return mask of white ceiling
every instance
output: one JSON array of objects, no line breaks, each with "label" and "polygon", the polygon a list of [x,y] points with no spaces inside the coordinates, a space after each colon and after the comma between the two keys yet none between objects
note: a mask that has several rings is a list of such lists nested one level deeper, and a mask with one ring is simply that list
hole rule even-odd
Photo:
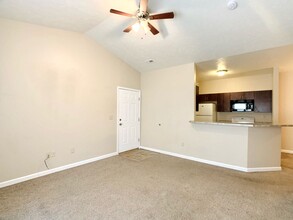
[{"label": "white ceiling", "polygon": [[[172,20],[151,21],[153,25],[159,29],[160,34],[155,36],[149,33],[145,37],[143,33],[132,32],[128,34],[122,32],[122,30],[135,22],[130,18],[108,13],[111,8],[131,13],[136,12],[139,0],[18,0],[0,0],[0,17],[28,22],[53,27],[82,32],[92,37],[99,43],[133,67],[141,72],[192,62],[198,62],[220,58],[284,45],[293,44],[293,0],[237,0],[239,7],[233,11],[228,10],[226,6],[228,0],[149,0],[149,12],[154,13],[174,11],[176,17]],[[153,59],[155,63],[147,63],[148,59]]]}]

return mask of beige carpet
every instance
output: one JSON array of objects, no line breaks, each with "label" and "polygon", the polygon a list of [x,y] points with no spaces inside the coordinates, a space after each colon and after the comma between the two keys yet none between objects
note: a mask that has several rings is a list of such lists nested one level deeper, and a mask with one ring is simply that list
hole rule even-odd
[{"label": "beige carpet", "polygon": [[207,165],[163,155],[151,153],[152,155],[140,161],[136,161],[120,156],[114,157],[62,172],[43,177],[6,188],[0,189],[0,219],[124,219],[250,219],[293,219],[293,155],[284,155],[284,168],[282,172],[257,173],[244,173]]},{"label": "beige carpet", "polygon": [[156,153],[149,152],[151,151],[139,150],[129,150],[131,151],[124,152],[118,155],[124,158],[139,162],[140,161],[147,159],[151,157]]}]

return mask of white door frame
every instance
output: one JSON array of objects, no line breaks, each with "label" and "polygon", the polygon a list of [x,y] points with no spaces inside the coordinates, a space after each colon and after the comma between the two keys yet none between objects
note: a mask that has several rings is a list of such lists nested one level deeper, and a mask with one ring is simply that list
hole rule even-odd
[{"label": "white door frame", "polygon": [[141,140],[140,136],[141,138],[141,90],[134,89],[125,87],[117,87],[117,108],[116,113],[117,111],[116,120],[116,127],[117,131],[116,140],[116,150],[118,154],[119,152],[119,106],[120,108],[119,103],[120,98],[119,95],[119,90],[125,90],[138,92],[139,96],[138,117],[139,116],[139,148],[140,146]]}]

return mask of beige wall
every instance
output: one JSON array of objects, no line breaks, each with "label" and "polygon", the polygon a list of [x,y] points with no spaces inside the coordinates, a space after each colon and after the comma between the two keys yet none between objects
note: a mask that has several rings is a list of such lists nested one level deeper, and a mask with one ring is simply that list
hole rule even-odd
[{"label": "beige wall", "polygon": [[272,127],[268,128],[264,127],[265,128],[249,128],[248,137],[248,168],[259,167],[281,167],[281,154],[280,150],[281,146],[281,128],[277,127]]},{"label": "beige wall", "polygon": [[[237,167],[248,168],[271,167],[279,168],[280,164],[280,128],[253,128],[238,126],[226,126],[190,123],[189,121],[193,119],[194,95],[194,67],[191,63],[185,65],[168,68],[145,73],[141,74],[142,106],[142,136],[141,143],[143,147],[152,148],[156,150],[168,152],[196,158],[200,161],[208,162],[212,161],[228,165],[233,168]],[[264,151],[266,155],[263,157]]]},{"label": "beige wall", "polygon": [[142,133],[141,142],[142,146],[170,152],[194,157],[206,160],[229,164],[230,165],[246,167],[247,163],[247,137],[248,129],[244,127],[216,126],[191,124],[189,121],[194,119],[194,64],[185,64],[187,65],[178,66],[145,73],[142,73],[141,78],[142,102]]},{"label": "beige wall", "polygon": [[268,69],[269,72],[265,74],[261,74],[245,76],[238,77],[232,78],[228,78],[220,79],[216,80],[204,81],[199,82],[199,92],[200,94],[221,93],[232,92],[251,91],[268,90],[272,90],[273,88],[273,70],[269,71]]},{"label": "beige wall", "polygon": [[272,114],[273,124],[277,125],[281,124],[279,122],[279,102],[280,90],[280,86],[279,77],[280,79],[279,69],[278,67],[274,67],[273,70],[273,93],[272,102],[273,100],[272,107]]},{"label": "beige wall", "polygon": [[[116,86],[121,86],[140,89],[140,74],[98,45],[92,40],[82,34],[0,19],[0,158],[0,182],[23,176],[45,170],[44,160],[48,152],[56,151],[56,157],[49,160],[48,164],[52,168],[87,159],[114,152],[116,151]],[[75,153],[70,153],[74,147]]]},{"label": "beige wall", "polygon": [[[279,105],[280,113],[280,124],[293,124],[293,101],[292,103],[293,97],[293,73],[291,72],[284,72],[280,73],[280,96],[279,101],[280,101]],[[288,128],[284,127],[283,129],[282,127],[282,148],[285,150],[289,150],[293,152],[293,128]]]}]

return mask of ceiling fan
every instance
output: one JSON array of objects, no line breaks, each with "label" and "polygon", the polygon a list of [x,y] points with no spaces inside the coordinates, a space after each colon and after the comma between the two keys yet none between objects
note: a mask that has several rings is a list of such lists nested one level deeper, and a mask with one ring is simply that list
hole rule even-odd
[{"label": "ceiling fan", "polygon": [[172,12],[163,13],[159,14],[150,14],[147,9],[148,5],[148,0],[141,0],[139,5],[139,9],[137,11],[134,15],[113,9],[110,9],[111,14],[112,13],[137,19],[136,23],[124,29],[124,32],[128,33],[132,30],[138,31],[141,27],[143,28],[145,32],[151,31],[154,36],[160,32],[148,21],[153,20],[166,19],[170,19],[174,18],[174,13]]}]

